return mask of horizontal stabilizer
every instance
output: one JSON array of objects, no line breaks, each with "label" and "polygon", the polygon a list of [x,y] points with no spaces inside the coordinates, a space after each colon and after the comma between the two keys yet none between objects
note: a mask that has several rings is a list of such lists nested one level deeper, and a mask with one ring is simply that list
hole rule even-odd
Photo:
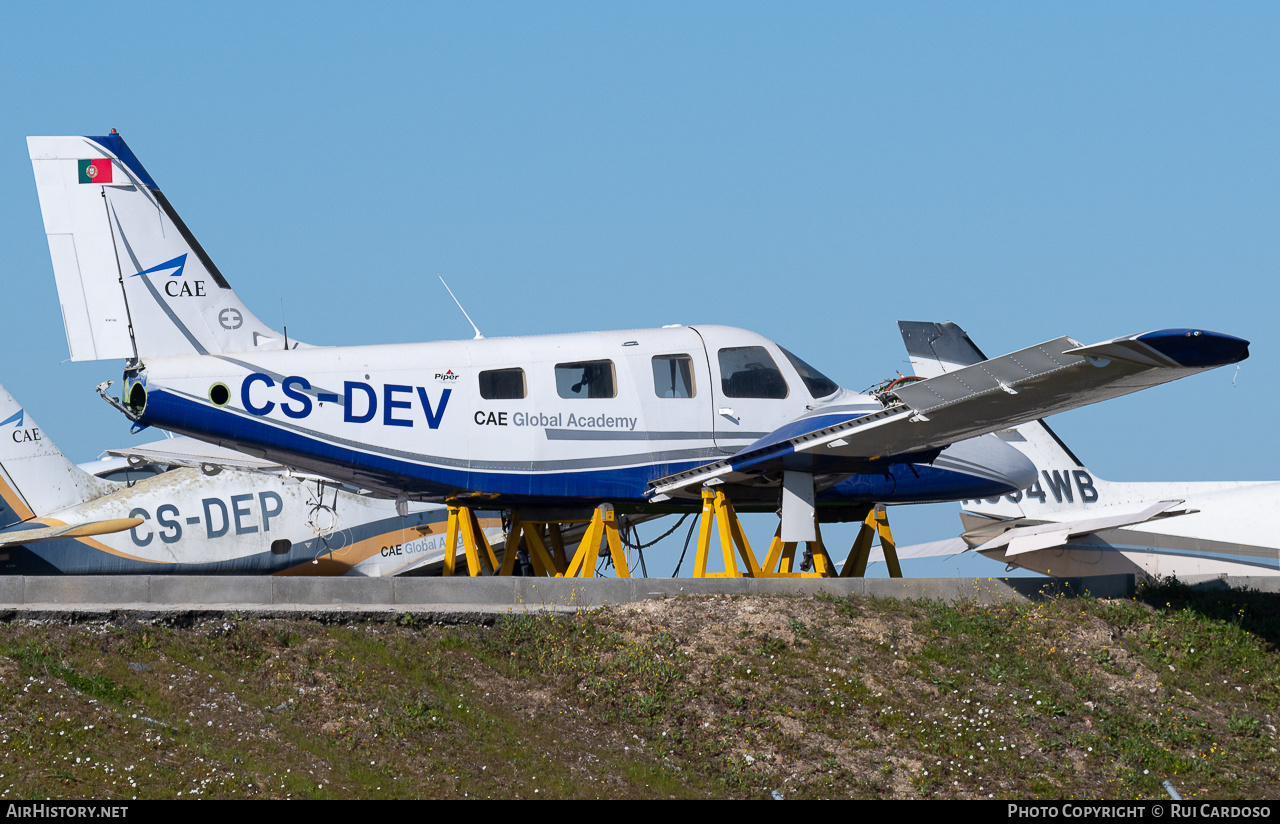
[{"label": "horizontal stabilizer", "polygon": [[[1054,522],[1015,527],[974,547],[978,551],[992,550],[1007,547],[1005,554],[1009,556],[1062,545],[1070,539],[1105,530],[1125,527],[1149,521],[1181,505],[1183,501],[1162,501],[1137,512],[1096,518],[1088,518],[1065,522]],[[963,538],[970,544],[982,539],[967,532]],[[985,537],[994,525],[984,526],[979,534]]]},{"label": "horizontal stabilizer", "polygon": [[732,457],[650,482],[653,495],[685,494],[708,482],[736,483],[781,470],[836,474],[845,466],[850,474],[869,461],[923,453],[966,439],[1144,389],[1249,357],[1247,340],[1205,331],[1174,329],[1118,338],[1087,348],[1067,336],[899,387],[885,397],[886,407],[870,414],[824,412],[822,407],[781,427]]},{"label": "horizontal stabilizer", "polygon": [[[899,561],[951,556],[961,554],[969,549],[968,545],[960,538],[951,538],[943,540],[907,546],[899,546],[895,548],[895,553]],[[884,557],[881,546],[876,546],[871,549],[868,559],[869,564],[884,562]]]},{"label": "horizontal stabilizer", "polygon": [[59,539],[69,539],[116,533],[131,529],[143,523],[142,518],[123,518],[96,521],[74,524],[63,524],[48,526],[31,522],[10,527],[0,532],[0,548],[44,542]]}]

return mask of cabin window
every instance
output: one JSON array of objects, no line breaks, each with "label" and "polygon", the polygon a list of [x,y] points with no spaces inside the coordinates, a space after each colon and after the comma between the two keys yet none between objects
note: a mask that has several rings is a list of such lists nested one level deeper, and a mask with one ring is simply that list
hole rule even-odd
[{"label": "cabin window", "polygon": [[613,362],[609,360],[557,364],[555,368],[557,390],[560,398],[578,398],[599,399],[616,397],[616,388]]},{"label": "cabin window", "polygon": [[489,400],[523,399],[527,394],[524,369],[519,368],[483,371],[479,372],[479,387],[482,398]]},{"label": "cabin window", "polygon": [[726,397],[743,398],[782,399],[788,396],[789,390],[784,378],[770,355],[763,347],[752,346],[719,349],[718,356],[721,375],[722,392]]},{"label": "cabin window", "polygon": [[836,383],[798,357],[784,348],[779,347],[785,356],[796,370],[813,398],[823,398],[837,391],[839,387]]},{"label": "cabin window", "polygon": [[692,357],[683,354],[653,356],[652,360],[655,394],[662,398],[693,398],[696,392],[692,377]]},{"label": "cabin window", "polygon": [[161,467],[149,464],[141,467],[125,467],[98,474],[97,477],[112,482],[123,483],[127,482],[132,483],[151,478],[166,471]]}]

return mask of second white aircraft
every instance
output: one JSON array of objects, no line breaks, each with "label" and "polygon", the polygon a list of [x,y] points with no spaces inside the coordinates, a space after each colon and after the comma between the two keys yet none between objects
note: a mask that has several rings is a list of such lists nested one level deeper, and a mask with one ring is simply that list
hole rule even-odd
[{"label": "second white aircraft", "polygon": [[[1036,466],[1036,476],[1022,489],[1001,495],[963,501],[962,521],[965,529],[962,539],[930,545],[931,554],[952,554],[970,549],[994,560],[1049,575],[1067,577],[1109,574],[1133,574],[1184,579],[1226,575],[1242,577],[1280,575],[1280,482],[1112,482],[1095,476],[1044,422],[1034,421],[1000,433],[999,437],[1024,454]],[[953,324],[903,323],[899,325],[917,375],[927,378],[983,361],[983,356],[964,331]]]}]

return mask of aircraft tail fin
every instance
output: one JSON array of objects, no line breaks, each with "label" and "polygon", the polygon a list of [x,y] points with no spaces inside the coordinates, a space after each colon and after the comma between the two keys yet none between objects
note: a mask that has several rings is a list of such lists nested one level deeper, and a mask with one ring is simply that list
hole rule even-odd
[{"label": "aircraft tail fin", "polygon": [[0,385],[0,527],[42,516],[111,492],[114,487],[108,482],[98,479],[73,464],[58,448],[5,388]]},{"label": "aircraft tail fin", "polygon": [[[1034,517],[1038,514],[1086,509],[1104,497],[1111,498],[1103,493],[1111,484],[1094,476],[1082,462],[1046,423],[1041,419],[996,434],[1027,457],[1035,466],[1039,477],[1035,484],[1014,495],[1000,499],[999,507],[1011,503],[1027,517]],[[994,511],[990,501],[981,501],[965,508],[984,514],[1003,514]]]},{"label": "aircraft tail fin", "polygon": [[27,138],[72,360],[134,359],[285,348],[285,337],[266,326],[245,306],[123,139],[115,132],[105,136],[33,137]]},{"label": "aircraft tail fin", "polygon": [[988,359],[977,347],[962,328],[951,322],[936,323],[900,321],[898,325],[916,375],[923,378],[933,378]]}]

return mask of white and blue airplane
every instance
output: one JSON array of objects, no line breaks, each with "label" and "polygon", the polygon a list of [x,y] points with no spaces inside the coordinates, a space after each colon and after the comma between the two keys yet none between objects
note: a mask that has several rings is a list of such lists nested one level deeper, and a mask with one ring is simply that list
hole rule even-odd
[{"label": "white and blue airplane", "polygon": [[[391,501],[373,498],[323,478],[300,476],[277,466],[186,439],[167,440],[113,453],[122,456],[81,467],[70,462],[23,407],[0,385],[0,574],[51,575],[142,574],[146,575],[247,574],[383,576],[413,574],[444,561],[446,540],[446,510],[440,505],[412,504],[402,518]],[[500,523],[492,518],[480,521],[491,541],[502,537]]]},{"label": "white and blue airplane", "polygon": [[[1014,492],[962,501],[963,538],[929,545],[932,553],[941,554],[975,551],[993,560],[1060,578],[1120,573],[1193,580],[1211,576],[1266,577],[1280,576],[1280,482],[1115,482],[1096,477],[1043,421],[1033,421],[996,434],[1031,460],[1037,469],[1033,482]],[[932,377],[986,360],[965,332],[955,324],[903,323],[899,325],[917,377]]]},{"label": "white and blue airplane", "polygon": [[612,504],[622,510],[679,510],[697,506],[706,485],[722,489],[739,509],[782,512],[783,540],[812,540],[815,521],[861,519],[870,503],[911,503],[1003,495],[1028,485],[1036,470],[1020,452],[987,433],[1241,360],[1249,354],[1246,340],[1200,330],[1163,330],[1088,345],[1063,337],[927,381],[861,394],[844,390],[807,363],[758,333],[715,325],[391,345],[324,347],[299,343],[268,327],[242,302],[123,139],[114,132],[99,137],[30,137],[28,141],[72,360],[126,359],[120,408],[137,424],[157,426],[351,484],[403,502],[454,500],[495,508]]}]

